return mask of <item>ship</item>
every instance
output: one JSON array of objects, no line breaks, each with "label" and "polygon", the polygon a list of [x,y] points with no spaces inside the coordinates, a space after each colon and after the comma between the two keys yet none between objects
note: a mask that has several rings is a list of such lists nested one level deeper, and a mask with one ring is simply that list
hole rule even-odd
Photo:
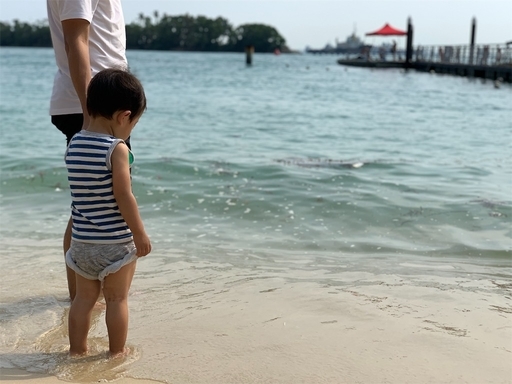
[{"label": "ship", "polygon": [[324,48],[320,49],[316,49],[306,48],[306,53],[321,53],[344,54],[361,54],[370,50],[372,46],[365,44],[354,32],[348,36],[344,42],[338,42],[336,39],[336,45],[327,44]]}]

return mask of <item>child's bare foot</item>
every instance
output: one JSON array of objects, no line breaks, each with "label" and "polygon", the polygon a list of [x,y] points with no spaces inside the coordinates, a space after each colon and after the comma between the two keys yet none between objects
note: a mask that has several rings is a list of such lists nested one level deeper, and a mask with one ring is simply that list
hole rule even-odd
[{"label": "child's bare foot", "polygon": [[77,358],[86,356],[88,351],[87,350],[84,352],[74,352],[70,350],[69,353],[69,357],[72,358]]},{"label": "child's bare foot", "polygon": [[110,358],[113,359],[125,357],[131,354],[132,350],[130,349],[132,348],[124,347],[123,351],[115,353],[110,352]]}]

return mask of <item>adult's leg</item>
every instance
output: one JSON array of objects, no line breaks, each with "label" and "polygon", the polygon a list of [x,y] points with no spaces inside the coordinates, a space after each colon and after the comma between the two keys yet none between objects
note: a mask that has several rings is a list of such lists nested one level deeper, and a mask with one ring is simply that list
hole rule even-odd
[{"label": "adult's leg", "polygon": [[87,351],[87,336],[90,328],[92,312],[101,290],[101,282],[98,280],[89,280],[75,273],[76,279],[76,295],[71,305],[68,321],[70,349],[70,356],[84,355]]},{"label": "adult's leg", "polygon": [[55,115],[51,116],[51,121],[53,125],[66,136],[67,145],[69,145],[70,140],[74,135],[82,130],[83,124],[83,114],[77,113],[78,114],[59,115]]},{"label": "adult's leg", "polygon": [[106,322],[108,333],[110,354],[113,356],[125,353],[125,346],[128,330],[128,320],[129,316],[128,309],[128,294],[135,270],[136,266],[136,261],[122,267],[118,272],[106,276],[103,285],[103,293],[106,303]]},{"label": "adult's leg", "polygon": [[[66,270],[69,295],[72,302],[75,298],[76,294],[76,273],[70,267],[66,265]],[[63,243],[64,256],[65,256],[70,247],[71,240],[72,226],[72,218],[70,217],[64,234]]]},{"label": "adult's leg", "polygon": [[[69,115],[55,115],[51,117],[52,123],[66,136],[67,146],[73,136],[82,129],[83,121],[83,114],[71,114]],[[76,292],[76,282],[75,273],[73,270],[66,266],[66,270],[68,286],[68,289],[71,301],[74,300]],[[70,247],[72,222],[70,217],[65,231],[63,241],[63,251],[65,256]]]}]

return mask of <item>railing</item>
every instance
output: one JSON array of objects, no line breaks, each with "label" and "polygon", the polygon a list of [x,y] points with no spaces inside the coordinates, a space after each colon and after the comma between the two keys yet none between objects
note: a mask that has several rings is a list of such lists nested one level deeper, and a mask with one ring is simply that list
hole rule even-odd
[{"label": "railing", "polygon": [[[476,45],[472,47],[468,45],[417,46],[413,49],[412,62],[455,64],[483,66],[508,66],[512,65],[512,44],[490,44],[488,45]],[[356,58],[374,62],[384,62],[388,61],[397,62],[405,62],[406,53],[405,50],[399,50],[394,53],[386,46],[375,46],[370,49],[362,49],[359,54],[345,55],[346,60]]]},{"label": "railing", "polygon": [[442,63],[449,64],[460,64],[482,66],[503,66],[512,65],[512,46],[503,44],[501,45],[476,45],[472,47],[469,45],[460,45],[454,46],[450,45],[442,46],[419,46],[414,49],[412,59],[413,61],[418,62]]}]

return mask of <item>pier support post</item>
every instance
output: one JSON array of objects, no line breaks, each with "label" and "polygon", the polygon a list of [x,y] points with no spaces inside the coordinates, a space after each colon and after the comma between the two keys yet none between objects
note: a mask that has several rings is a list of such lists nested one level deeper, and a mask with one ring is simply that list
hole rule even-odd
[{"label": "pier support post", "polygon": [[251,66],[252,64],[252,56],[254,52],[254,46],[252,45],[248,45],[245,47],[246,59],[246,64],[247,66]]},{"label": "pier support post", "polygon": [[469,63],[470,65],[473,64],[474,56],[475,36],[476,34],[476,19],[474,16],[472,20],[471,35],[470,46],[469,59]]},{"label": "pier support post", "polygon": [[406,52],[405,69],[408,69],[412,67],[413,45],[413,28],[411,19],[410,17],[408,18],[407,35]]}]

